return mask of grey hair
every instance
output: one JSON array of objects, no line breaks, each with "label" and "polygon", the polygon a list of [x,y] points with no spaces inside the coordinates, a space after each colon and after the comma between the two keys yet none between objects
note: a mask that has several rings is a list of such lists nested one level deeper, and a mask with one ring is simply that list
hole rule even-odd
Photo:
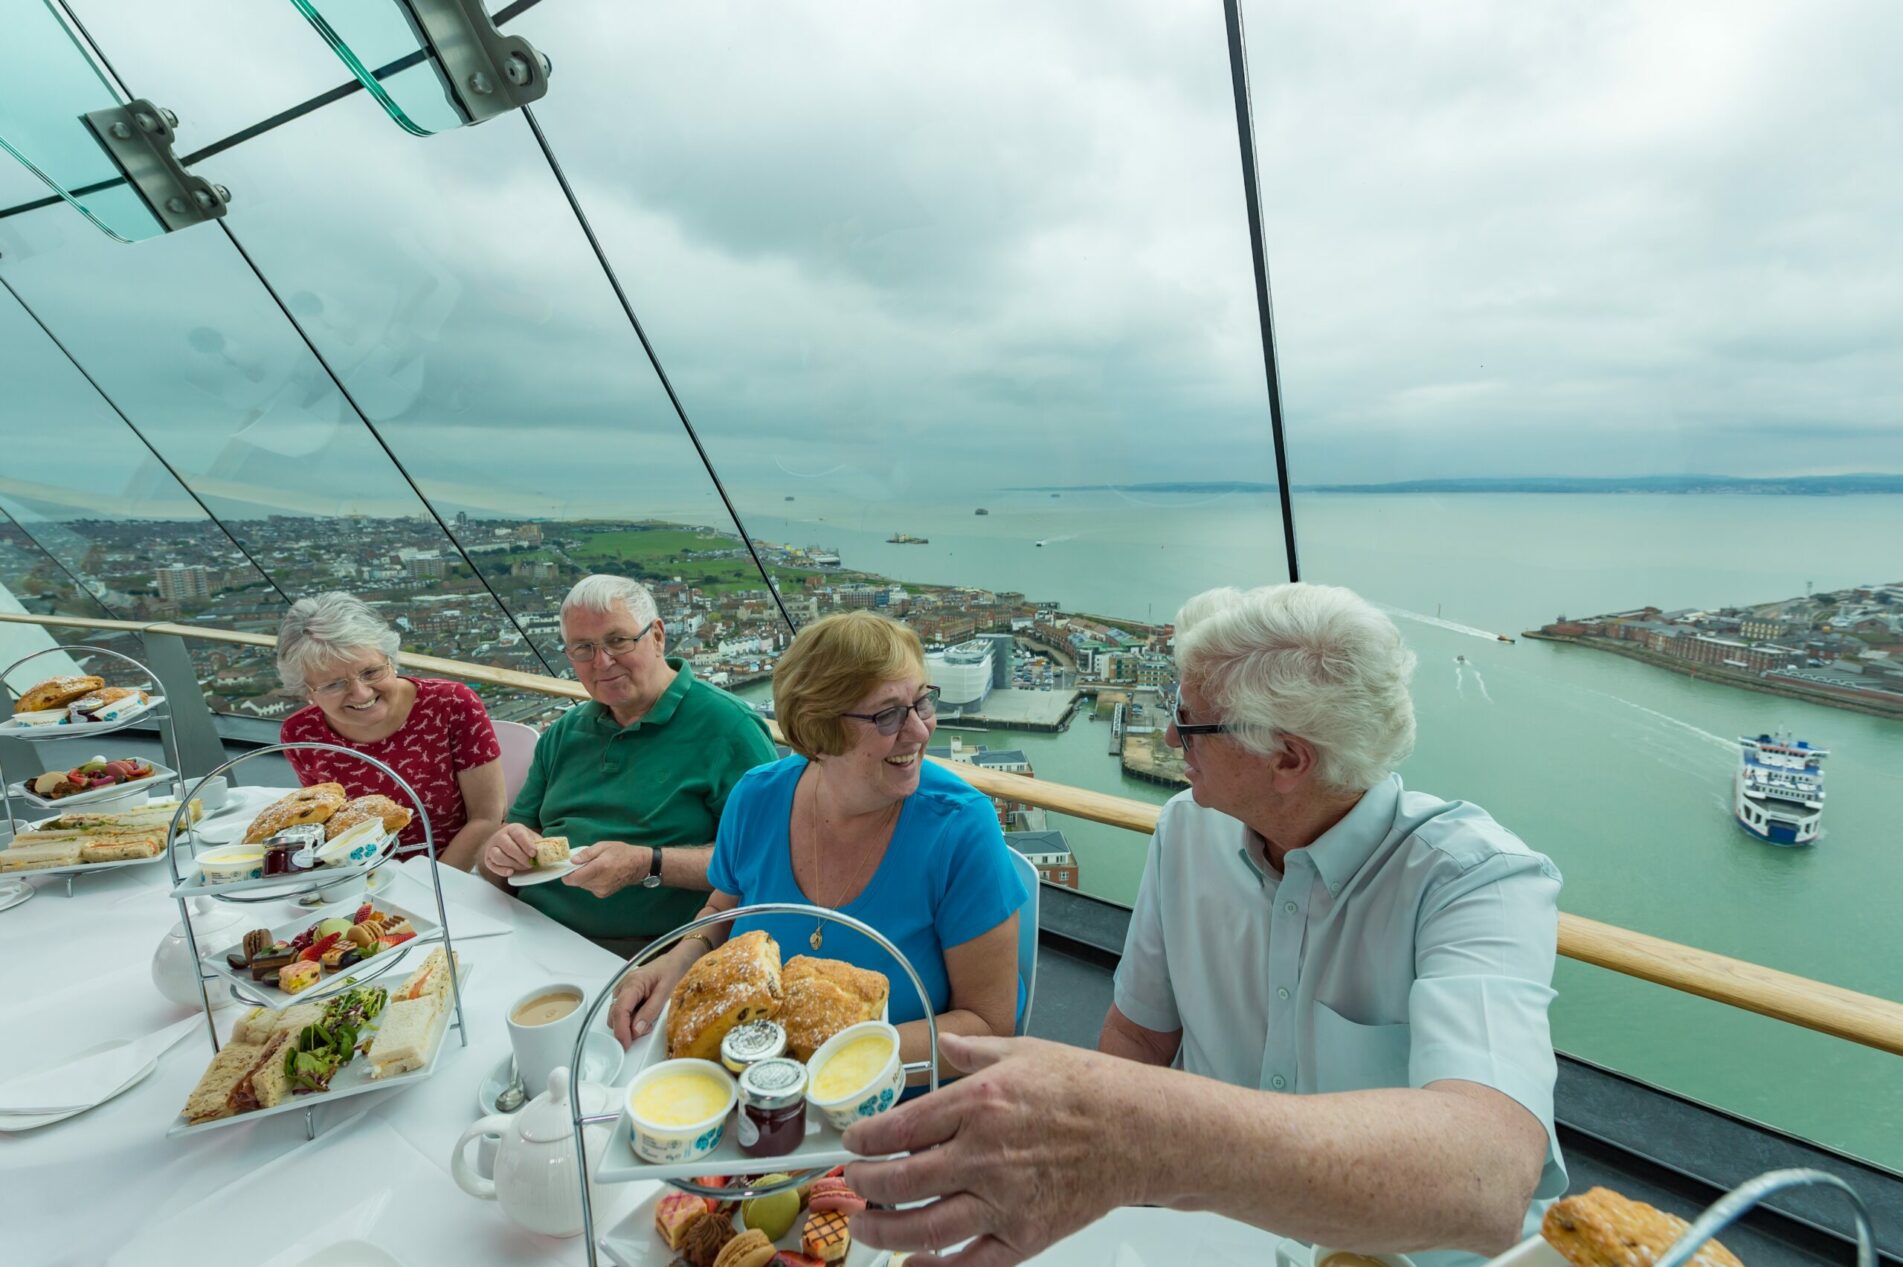
[{"label": "grey hair", "polygon": [[1234,730],[1231,737],[1259,756],[1277,753],[1282,736],[1298,736],[1316,747],[1318,781],[1340,791],[1365,791],[1384,779],[1413,751],[1415,724],[1408,683],[1417,661],[1388,617],[1349,589],[1302,582],[1243,591],[1227,586],[1191,597],[1177,616],[1174,651],[1180,678],[1193,683]]},{"label": "grey hair", "polygon": [[607,574],[592,574],[581,579],[567,592],[560,609],[565,634],[565,617],[572,609],[596,613],[610,613],[617,607],[625,608],[631,618],[643,630],[658,618],[658,611],[652,595],[645,586],[631,579]]},{"label": "grey hair", "polygon": [[286,690],[294,694],[305,692],[308,674],[320,665],[350,658],[366,648],[377,650],[394,665],[398,663],[401,641],[399,634],[365,602],[346,592],[329,592],[294,602],[282,619],[277,638],[277,667]]}]

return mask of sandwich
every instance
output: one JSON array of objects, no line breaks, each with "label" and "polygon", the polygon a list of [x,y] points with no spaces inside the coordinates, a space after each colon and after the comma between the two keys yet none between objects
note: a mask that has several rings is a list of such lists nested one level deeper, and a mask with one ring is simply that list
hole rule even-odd
[{"label": "sandwich", "polygon": [[197,1124],[232,1116],[235,1111],[229,1100],[238,1083],[250,1070],[263,1050],[263,1045],[233,1041],[220,1050],[206,1069],[188,1098],[182,1113],[188,1123]]},{"label": "sandwich", "polygon": [[156,857],[163,848],[163,836],[156,834],[90,837],[81,844],[80,861],[87,863],[126,861]]},{"label": "sandwich", "polygon": [[421,1068],[428,1063],[438,1037],[437,1026],[442,1014],[434,999],[426,997],[394,1001],[386,1010],[368,1052],[372,1079],[382,1079]]},{"label": "sandwich", "polygon": [[568,861],[571,853],[568,839],[564,836],[542,838],[536,843],[533,864],[538,868],[559,865]]},{"label": "sandwich", "polygon": [[63,675],[46,680],[30,688],[18,698],[15,707],[16,713],[60,709],[104,686],[103,678],[91,675]]},{"label": "sandwich", "polygon": [[0,872],[39,869],[77,864],[80,860],[82,845],[79,839],[38,841],[17,838],[10,847],[0,851]]},{"label": "sandwich", "polygon": [[257,1058],[232,1087],[227,1099],[231,1112],[240,1113],[274,1107],[290,1095],[291,1081],[286,1069],[286,1053],[295,1049],[296,1035],[289,1031],[278,1031],[258,1051]]},{"label": "sandwich", "polygon": [[[391,996],[394,1001],[427,1001],[434,1012],[439,1012],[447,1008],[451,994],[451,986],[448,955],[442,946],[433,948],[423,962]],[[456,965],[461,966],[459,956]]]}]

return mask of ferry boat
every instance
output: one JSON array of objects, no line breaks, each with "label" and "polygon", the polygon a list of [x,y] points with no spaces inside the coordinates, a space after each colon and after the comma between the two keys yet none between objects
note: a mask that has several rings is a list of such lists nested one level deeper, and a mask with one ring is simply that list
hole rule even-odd
[{"label": "ferry boat", "polygon": [[1734,778],[1734,813],[1740,825],[1754,837],[1781,846],[1796,847],[1814,844],[1819,833],[1824,802],[1822,762],[1829,752],[1792,739],[1788,732],[1739,738],[1742,760]]},{"label": "ferry boat", "polygon": [[889,544],[929,544],[929,538],[917,536],[904,533],[896,533],[886,539]]}]

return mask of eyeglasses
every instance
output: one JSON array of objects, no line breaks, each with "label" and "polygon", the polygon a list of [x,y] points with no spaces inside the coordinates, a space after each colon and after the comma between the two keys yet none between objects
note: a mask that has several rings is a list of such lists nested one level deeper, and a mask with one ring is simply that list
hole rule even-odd
[{"label": "eyeglasses", "polygon": [[353,684],[359,683],[367,687],[373,687],[386,680],[395,672],[394,666],[386,660],[384,664],[365,669],[354,675],[334,680],[309,689],[311,696],[329,698],[338,697],[348,692]]},{"label": "eyeglasses", "polygon": [[1183,720],[1180,687],[1171,687],[1166,696],[1172,725],[1180,738],[1185,754],[1192,749],[1195,735],[1230,733],[1235,729],[1227,723],[1190,723]]},{"label": "eyeglasses", "polygon": [[935,715],[937,702],[941,693],[940,688],[928,685],[922,694],[911,704],[891,706],[870,714],[846,712],[840,716],[870,721],[880,734],[886,736],[896,735],[903,725],[908,712],[916,713],[921,722],[929,722]]},{"label": "eyeglasses", "polygon": [[630,652],[653,630],[655,625],[651,624],[639,634],[633,635],[614,633],[607,635],[601,642],[581,641],[565,644],[563,650],[567,660],[577,664],[586,664],[595,660],[600,652],[605,651],[610,658],[617,658]]}]

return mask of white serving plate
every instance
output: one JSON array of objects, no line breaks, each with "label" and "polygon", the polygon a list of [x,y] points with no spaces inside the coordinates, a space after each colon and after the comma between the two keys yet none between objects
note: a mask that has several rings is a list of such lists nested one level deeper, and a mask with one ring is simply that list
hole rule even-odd
[{"label": "white serving plate", "polygon": [[507,883],[513,887],[526,887],[559,880],[579,868],[572,862],[565,860],[560,863],[513,873],[507,877]]},{"label": "white serving plate", "polygon": [[74,794],[56,799],[43,798],[32,792],[26,781],[15,782],[8,789],[9,794],[24,801],[35,809],[58,814],[75,807],[94,806],[119,799],[130,799],[136,794],[164,790],[167,796],[175,794],[170,781],[176,779],[176,772],[157,762],[152,762],[153,774],[146,778]]},{"label": "white serving plate", "polygon": [[[422,1068],[383,1079],[371,1079],[369,1057],[360,1053],[334,1075],[328,1092],[293,1096],[275,1106],[194,1125],[186,1122],[181,1111],[166,1132],[167,1138],[198,1134],[223,1127],[247,1123],[291,1112],[299,1112],[367,1093],[404,1088],[432,1076],[447,1049],[462,1045],[449,1034],[455,1014],[453,995],[433,1033],[430,1058]],[[460,963],[459,982],[465,992],[474,965],[465,960]],[[386,1010],[360,1034],[360,1040],[376,1034],[389,1007],[386,1002]]]},{"label": "white serving plate", "polygon": [[[0,873],[0,878],[13,878],[24,879],[29,877],[59,875],[78,873],[100,873],[117,869],[150,865],[164,860],[168,854],[162,845],[160,850],[151,857],[88,863],[84,862]],[[35,830],[53,819],[48,817],[29,824],[29,830]],[[153,833],[163,836],[163,831]]]},{"label": "white serving plate", "polygon": [[251,900],[260,900],[266,896],[290,897],[307,892],[330,888],[338,884],[361,877],[390,861],[399,837],[396,833],[386,833],[379,852],[367,861],[343,867],[329,866],[283,875],[261,876],[255,879],[220,883],[207,882],[198,870],[195,856],[185,859],[181,866],[189,872],[170,893],[174,897],[203,895],[222,896],[244,893],[253,895]]},{"label": "white serving plate", "polygon": [[118,730],[143,717],[165,702],[163,695],[150,695],[146,702],[131,709],[109,722],[76,722],[68,721],[52,724],[21,724],[11,717],[0,723],[0,736],[32,740],[41,739],[49,740],[74,738],[108,733]]},{"label": "white serving plate", "polygon": [[[203,964],[218,978],[237,986],[242,993],[278,1009],[329,997],[345,987],[344,982],[352,979],[359,985],[375,983],[387,985],[392,966],[405,961],[414,947],[440,943],[440,927],[435,920],[394,903],[376,902],[380,910],[407,918],[416,930],[417,937],[341,971],[330,973],[302,992],[291,994],[253,980],[248,970],[232,970],[225,956],[242,950],[242,938],[202,957]],[[274,939],[288,940],[323,918],[348,918],[337,914],[324,915],[313,912],[300,919],[269,929]]]},{"label": "white serving plate", "polygon": [[[654,1224],[655,1209],[662,1197],[675,1190],[662,1185],[601,1237],[600,1247],[618,1267],[668,1267],[679,1259],[677,1253],[669,1249],[659,1235]],[[881,1267],[891,1258],[887,1251],[862,1245],[855,1239],[849,1247],[842,1267]],[[801,1246],[800,1230],[806,1215],[802,1212],[787,1235],[775,1242],[776,1248],[799,1251]],[[737,1209],[732,1217],[736,1233],[746,1229],[743,1217]],[[752,1164],[775,1159],[749,1159]]]},{"label": "white serving plate", "polygon": [[1568,1267],[1567,1260],[1541,1236],[1537,1234],[1524,1240],[1514,1247],[1489,1262],[1485,1267]]},{"label": "white serving plate", "polygon": [[[806,1136],[801,1144],[788,1153],[774,1157],[750,1157],[740,1149],[736,1127],[738,1107],[730,1113],[722,1140],[711,1152],[695,1160],[671,1163],[653,1163],[643,1160],[632,1150],[632,1122],[626,1100],[627,1086],[616,1088],[621,1100],[613,1136],[595,1173],[600,1182],[685,1179],[714,1175],[737,1175],[813,1169],[824,1170],[860,1158],[844,1148],[841,1135],[809,1103],[806,1114]],[[630,1083],[649,1067],[665,1058],[666,1008],[652,1031],[629,1047],[626,1063],[633,1068]]]}]

